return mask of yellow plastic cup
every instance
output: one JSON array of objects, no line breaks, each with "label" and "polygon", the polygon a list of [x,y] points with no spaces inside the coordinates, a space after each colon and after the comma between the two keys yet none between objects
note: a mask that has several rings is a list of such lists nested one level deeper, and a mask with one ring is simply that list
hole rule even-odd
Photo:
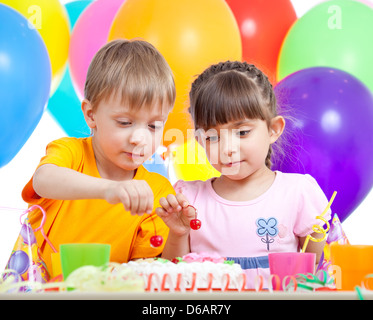
[{"label": "yellow plastic cup", "polygon": [[331,244],[330,248],[331,260],[336,281],[336,287],[344,291],[351,291],[357,286],[362,286],[364,282],[366,286],[371,286],[371,279],[366,279],[366,276],[373,273],[373,246],[369,245],[351,245],[347,244],[343,245],[337,244]]},{"label": "yellow plastic cup", "polygon": [[98,267],[106,265],[109,263],[111,246],[108,244],[86,243],[75,243],[73,244],[64,244],[60,245],[60,253],[61,263],[63,278],[66,280],[69,274],[80,267],[89,265]]}]

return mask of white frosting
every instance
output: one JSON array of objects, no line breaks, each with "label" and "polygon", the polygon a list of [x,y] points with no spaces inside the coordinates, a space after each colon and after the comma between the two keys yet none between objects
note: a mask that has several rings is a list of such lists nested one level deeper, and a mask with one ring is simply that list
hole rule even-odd
[{"label": "white frosting", "polygon": [[[229,284],[228,289],[242,290],[244,273],[239,264],[214,263],[210,261],[198,262],[193,262],[189,263],[185,262],[174,263],[170,261],[162,262],[155,260],[151,262],[148,260],[142,260],[130,261],[126,265],[132,269],[138,274],[143,276],[147,288],[151,291],[157,290],[160,291],[165,289],[171,291],[178,289],[182,291],[186,290],[211,289],[215,289],[226,290],[228,278]],[[195,277],[195,284],[193,287],[193,277]],[[209,286],[212,278],[212,285]],[[180,279],[178,283],[178,276]]]}]

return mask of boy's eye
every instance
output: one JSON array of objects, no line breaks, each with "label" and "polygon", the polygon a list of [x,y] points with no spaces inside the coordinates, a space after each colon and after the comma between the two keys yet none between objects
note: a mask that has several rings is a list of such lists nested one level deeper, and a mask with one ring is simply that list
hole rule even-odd
[{"label": "boy's eye", "polygon": [[131,122],[129,121],[117,121],[119,125],[124,126],[132,125],[131,124]]},{"label": "boy's eye", "polygon": [[207,138],[206,136],[206,141],[212,142],[216,142],[219,141],[219,136],[208,136]]},{"label": "boy's eye", "polygon": [[155,123],[150,124],[147,126],[151,129],[157,131],[155,130],[160,130],[164,127],[164,123],[162,121],[158,121]]}]

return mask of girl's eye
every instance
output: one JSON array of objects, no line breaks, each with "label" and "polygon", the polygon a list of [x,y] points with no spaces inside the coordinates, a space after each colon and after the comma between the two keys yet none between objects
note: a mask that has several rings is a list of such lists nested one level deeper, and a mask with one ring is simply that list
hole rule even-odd
[{"label": "girl's eye", "polygon": [[242,137],[248,135],[250,132],[250,130],[239,130],[237,133],[238,136]]},{"label": "girl's eye", "polygon": [[212,142],[216,142],[219,141],[219,136],[208,136],[207,138],[206,136],[206,141]]}]

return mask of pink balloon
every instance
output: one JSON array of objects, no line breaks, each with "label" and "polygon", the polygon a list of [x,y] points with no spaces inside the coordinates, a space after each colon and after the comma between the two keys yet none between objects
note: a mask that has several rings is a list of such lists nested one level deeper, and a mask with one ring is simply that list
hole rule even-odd
[{"label": "pink balloon", "polygon": [[91,61],[98,50],[106,43],[111,25],[118,10],[125,0],[96,0],[86,8],[78,19],[73,29],[70,41],[69,56],[69,64],[71,75],[75,90],[80,98],[84,98],[84,88],[86,79],[86,75]]}]

